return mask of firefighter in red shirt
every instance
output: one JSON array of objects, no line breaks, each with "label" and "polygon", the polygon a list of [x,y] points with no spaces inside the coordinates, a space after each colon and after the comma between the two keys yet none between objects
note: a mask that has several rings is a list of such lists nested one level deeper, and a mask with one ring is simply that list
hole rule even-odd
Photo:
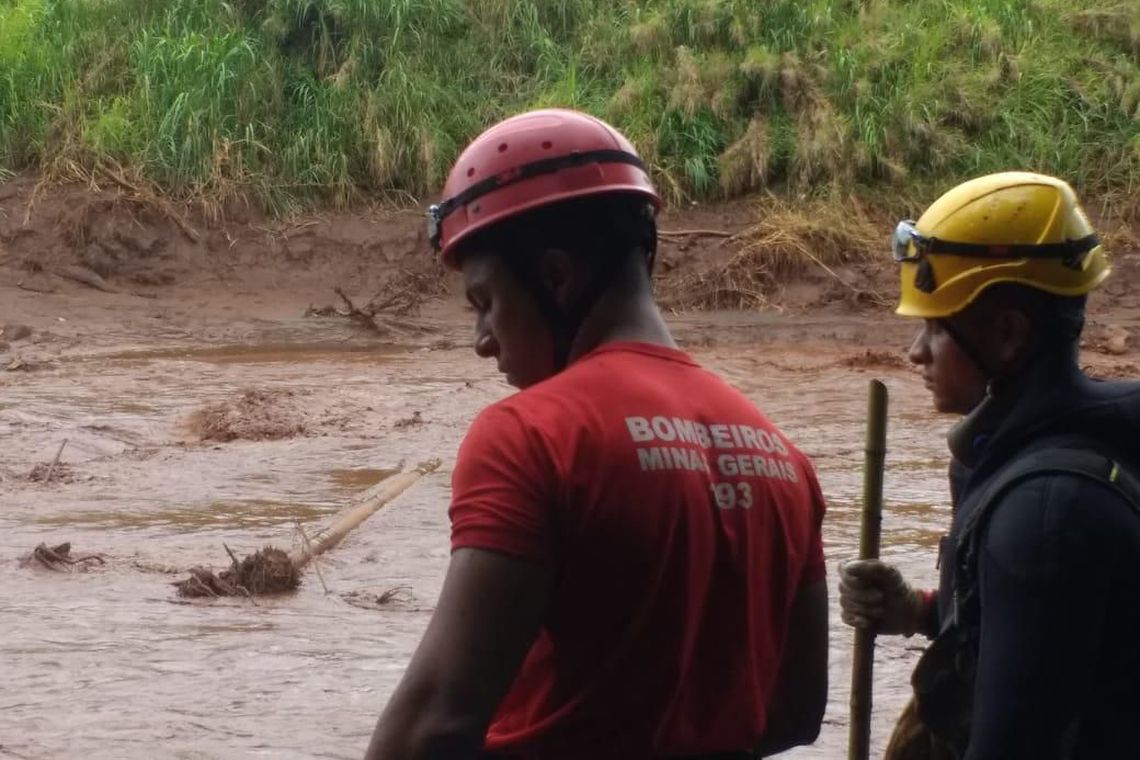
[{"label": "firefighter in red shirt", "polygon": [[443,201],[429,211],[432,240],[446,265],[462,270],[467,297],[476,314],[475,351],[490,359],[520,392],[482,411],[462,444],[453,473],[452,555],[438,605],[416,652],[375,728],[367,757],[386,760],[505,758],[524,760],[695,758],[752,758],[814,741],[821,723],[827,688],[827,598],[820,532],[824,503],[811,464],[753,403],[677,348],[651,295],[659,198],[632,144],[611,126],[577,111],[543,110],[512,117],[484,132],[461,154],[446,183]]}]

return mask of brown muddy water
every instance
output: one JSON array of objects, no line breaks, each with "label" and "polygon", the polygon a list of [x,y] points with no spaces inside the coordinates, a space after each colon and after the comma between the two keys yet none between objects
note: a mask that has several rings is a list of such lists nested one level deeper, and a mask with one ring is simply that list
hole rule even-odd
[{"label": "brown muddy water", "polygon": [[[466,347],[466,328],[455,327],[436,347],[384,345],[344,337],[349,328],[336,320],[262,321],[215,334],[175,331],[88,330],[84,339],[67,342],[33,372],[0,372],[0,757],[175,758],[353,758],[361,756],[376,717],[397,682],[432,611],[448,557],[447,499],[450,464],[467,425],[481,407],[511,392],[496,376],[493,363],[479,362]],[[933,415],[919,378],[904,366],[851,367],[855,350],[812,330],[818,340],[720,343],[690,328],[694,355],[744,390],[815,460],[830,507],[825,529],[833,608],[830,703],[819,743],[784,755],[796,759],[845,757],[851,636],[835,612],[835,563],[855,555],[867,380],[880,376],[892,391],[883,555],[899,562],[913,582],[933,584],[935,542],[947,519],[943,434],[950,421]],[[269,542],[287,549],[298,539],[297,525],[314,532],[361,490],[396,467],[441,455],[445,467],[415,486],[318,562],[323,584],[310,568],[298,593],[273,599],[181,603],[170,584],[191,564],[226,565],[225,544],[241,556]],[[305,432],[283,440],[203,442],[195,436],[194,412],[252,389],[273,393]],[[894,718],[905,701],[919,641],[881,640],[876,663],[874,754],[880,755]],[[20,566],[18,559],[40,543],[73,542],[73,552],[107,554],[106,567],[70,574]],[[50,485],[27,480],[34,465],[50,461],[64,438],[63,465]],[[392,588],[400,591],[385,605],[358,604]]]}]

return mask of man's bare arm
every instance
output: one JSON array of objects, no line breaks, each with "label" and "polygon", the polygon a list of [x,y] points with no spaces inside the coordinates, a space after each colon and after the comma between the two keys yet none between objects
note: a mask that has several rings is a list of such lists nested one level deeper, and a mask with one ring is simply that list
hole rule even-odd
[{"label": "man's bare arm", "polygon": [[756,749],[757,756],[764,757],[801,745],[812,743],[818,736],[827,702],[828,674],[828,601],[826,581],[821,580],[800,589],[792,605],[787,642],[782,656],[777,685],[769,708],[765,733]]},{"label": "man's bare arm", "polygon": [[436,610],[403,678],[378,721],[365,760],[469,760],[480,755],[487,726],[515,676],[538,631],[548,598],[549,574],[541,565],[478,549],[459,549],[453,553]]}]

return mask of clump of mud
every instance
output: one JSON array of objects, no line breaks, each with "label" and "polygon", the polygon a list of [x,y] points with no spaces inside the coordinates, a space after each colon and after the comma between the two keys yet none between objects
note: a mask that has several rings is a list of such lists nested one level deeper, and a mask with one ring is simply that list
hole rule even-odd
[{"label": "clump of mud", "polygon": [[202,441],[228,442],[236,440],[249,440],[253,441],[285,439],[305,434],[307,430],[304,416],[297,407],[292,391],[271,391],[248,389],[241,393],[237,398],[211,405],[195,412],[190,416],[189,427],[192,433]]},{"label": "clump of mud", "polygon": [[174,583],[179,596],[193,598],[231,596],[253,596],[286,592],[296,589],[300,583],[300,574],[284,550],[268,546],[238,562],[235,557],[231,567],[217,574],[205,568],[197,567],[190,569],[190,578]]},{"label": "clump of mud", "polygon": [[105,560],[102,555],[94,554],[72,557],[71,552],[71,542],[66,542],[49,548],[45,543],[39,544],[31,553],[20,559],[20,566],[40,566],[50,570],[68,572],[86,572],[94,565],[105,565]]},{"label": "clump of mud", "polygon": [[868,349],[861,353],[850,356],[843,360],[842,364],[847,367],[855,369],[905,369],[910,366],[906,359],[898,354],[882,350]]}]

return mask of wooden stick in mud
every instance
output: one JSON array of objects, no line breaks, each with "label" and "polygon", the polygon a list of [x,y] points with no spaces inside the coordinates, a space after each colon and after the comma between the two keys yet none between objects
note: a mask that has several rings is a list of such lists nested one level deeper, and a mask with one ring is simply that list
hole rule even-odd
[{"label": "wooden stick in mud", "polygon": [[[888,394],[885,386],[880,380],[870,380],[864,470],[862,519],[859,550],[859,559],[875,559],[879,558],[882,512],[882,498],[886,441]],[[874,633],[863,629],[855,629],[851,690],[848,760],[867,760],[870,752],[870,724],[872,708],[872,686],[875,640]]]},{"label": "wooden stick in mud", "polygon": [[298,569],[303,567],[315,557],[326,552],[334,547],[350,532],[375,513],[418,481],[423,476],[435,471],[441,464],[439,459],[433,459],[422,463],[412,470],[394,475],[382,481],[367,491],[350,507],[337,518],[333,524],[313,537],[313,541],[305,541],[303,545],[289,554],[289,558],[294,567]]},{"label": "wooden stick in mud", "polygon": [[67,444],[69,439],[65,438],[61,444],[55,456],[48,469],[43,481],[46,484],[50,483],[55,471],[58,466],[63,451]]}]

